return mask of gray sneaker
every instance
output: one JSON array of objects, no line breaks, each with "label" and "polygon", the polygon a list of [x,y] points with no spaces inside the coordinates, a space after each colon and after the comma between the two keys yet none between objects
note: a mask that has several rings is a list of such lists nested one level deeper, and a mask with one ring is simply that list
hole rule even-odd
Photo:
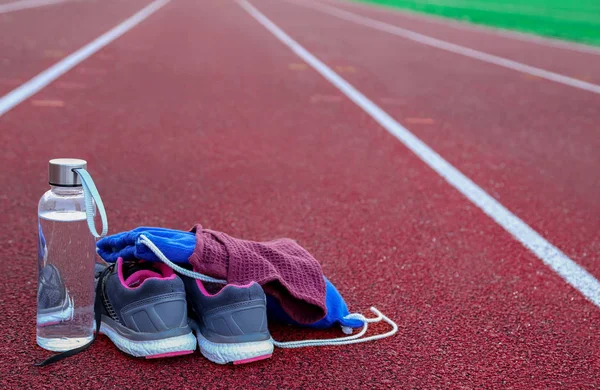
[{"label": "gray sneaker", "polygon": [[[202,354],[211,361],[220,364],[230,363],[241,364],[270,358],[273,351],[273,343],[267,326],[266,297],[260,285],[255,282],[242,286],[229,284],[224,287],[215,285],[205,284],[201,281],[182,276],[185,285],[189,307],[190,323],[196,332],[199,347]],[[206,290],[217,287],[213,292]]]},{"label": "gray sneaker", "polygon": [[100,290],[102,302],[100,333],[107,335],[120,350],[133,356],[149,358],[168,357],[192,353],[196,347],[196,340],[188,323],[186,296],[183,282],[169,267],[161,263],[139,262],[124,262],[120,258],[109,272],[103,272],[107,267],[96,264],[96,283],[103,283]]},{"label": "gray sneaker", "polygon": [[58,269],[53,265],[47,265],[40,269],[37,298],[37,322],[38,326],[48,326],[71,320],[73,316],[73,302],[69,295]]}]

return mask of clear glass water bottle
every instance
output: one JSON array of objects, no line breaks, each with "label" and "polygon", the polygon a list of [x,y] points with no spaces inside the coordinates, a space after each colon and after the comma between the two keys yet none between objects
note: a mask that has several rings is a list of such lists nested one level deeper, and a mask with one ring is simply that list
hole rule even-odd
[{"label": "clear glass water bottle", "polygon": [[80,177],[72,170],[76,168],[86,168],[87,164],[85,160],[75,159],[54,159],[49,162],[49,183],[51,187],[41,198],[38,205],[38,226],[39,232],[37,312],[37,342],[42,348],[53,351],[65,351],[87,344],[93,338],[94,312],[94,267],[96,255],[95,239],[88,228],[84,192]]}]

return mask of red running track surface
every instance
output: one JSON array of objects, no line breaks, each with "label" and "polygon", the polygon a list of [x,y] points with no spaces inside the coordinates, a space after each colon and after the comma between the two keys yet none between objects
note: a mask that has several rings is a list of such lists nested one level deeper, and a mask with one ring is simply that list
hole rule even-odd
[{"label": "red running track surface", "polygon": [[[69,0],[62,3],[8,13],[0,15],[0,95],[7,93],[111,28],[137,11],[149,2],[145,0],[109,1],[90,0]],[[58,88],[73,89],[83,88],[83,86],[59,82]],[[89,71],[83,63],[76,71],[84,73]]]},{"label": "red running track surface", "polygon": [[[335,69],[339,69],[341,75],[498,200],[575,260],[600,278],[600,201],[600,176],[597,172],[600,165],[600,139],[597,135],[597,123],[600,118],[600,96],[595,94],[426,46],[302,7],[274,0],[260,2],[263,12],[308,50]],[[600,62],[597,68],[591,67],[589,72],[600,74]],[[592,62],[600,60],[600,55],[588,55]],[[549,48],[537,45],[538,52],[545,53]],[[511,40],[522,47],[522,42]]]},{"label": "red running track surface", "polygon": [[[172,2],[33,97],[0,117],[2,180],[5,190],[0,199],[3,244],[0,248],[5,267],[0,285],[2,300],[0,388],[249,388],[488,388],[593,387],[600,371],[599,310],[328,83],[233,2],[177,0]],[[35,345],[36,230],[34,213],[39,196],[46,190],[46,160],[56,156],[84,156],[107,206],[112,233],[142,225],[187,229],[195,222],[242,237],[261,240],[284,236],[294,237],[317,257],[352,309],[365,314],[373,304],[398,323],[399,333],[390,339],[351,346],[276,350],[271,359],[243,366],[217,366],[196,354],[175,359],[137,360],[122,354],[103,336],[86,352],[44,369],[32,365],[49,354]],[[444,53],[286,3],[264,0],[252,3],[291,35],[576,261],[598,277],[598,176],[593,174],[598,161],[594,123],[598,116],[598,95],[541,80],[529,80],[515,72]],[[47,46],[53,33],[56,41],[73,39],[66,30],[45,29],[46,22],[31,22],[32,13],[69,12],[71,4],[13,13],[17,26]],[[1,55],[17,59],[4,67],[19,76],[24,60],[31,77],[46,66],[38,56],[20,57],[19,44],[2,42]],[[85,44],[97,31],[86,27],[96,23],[99,33],[120,21],[112,15],[92,13],[73,22],[80,30]],[[272,335],[279,340],[342,336],[340,331],[317,332],[271,325]],[[146,4],[120,1],[116,8],[123,19]],[[33,100],[62,101],[61,106],[33,104]],[[59,82],[86,88],[60,88]],[[372,330],[383,333],[387,328],[380,324]]]}]

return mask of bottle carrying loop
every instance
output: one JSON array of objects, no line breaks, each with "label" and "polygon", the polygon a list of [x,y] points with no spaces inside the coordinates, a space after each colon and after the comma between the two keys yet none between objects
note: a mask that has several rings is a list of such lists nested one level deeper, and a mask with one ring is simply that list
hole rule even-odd
[{"label": "bottle carrying loop", "polygon": [[[84,168],[75,168],[71,170],[80,177],[84,193],[87,222],[90,231],[94,237],[98,238],[106,236],[108,231],[108,224],[105,209],[102,200],[91,176]],[[100,234],[98,234],[94,221],[94,208],[92,198],[95,202],[100,215],[102,224],[102,230]]]}]

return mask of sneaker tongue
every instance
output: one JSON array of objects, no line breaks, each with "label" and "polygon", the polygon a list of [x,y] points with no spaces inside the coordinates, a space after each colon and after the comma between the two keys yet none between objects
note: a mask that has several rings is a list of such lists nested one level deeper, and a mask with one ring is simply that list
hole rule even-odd
[{"label": "sneaker tongue", "polygon": [[149,270],[160,274],[160,271],[154,267],[152,262],[140,261],[124,261],[122,267],[123,273],[125,277],[127,277],[138,271],[145,270]]},{"label": "sneaker tongue", "polygon": [[126,284],[130,287],[134,287],[142,282],[149,277],[159,277],[159,278],[163,276],[159,269],[151,262],[141,261],[135,261],[131,262],[123,262],[122,268],[123,276],[125,279]]}]

